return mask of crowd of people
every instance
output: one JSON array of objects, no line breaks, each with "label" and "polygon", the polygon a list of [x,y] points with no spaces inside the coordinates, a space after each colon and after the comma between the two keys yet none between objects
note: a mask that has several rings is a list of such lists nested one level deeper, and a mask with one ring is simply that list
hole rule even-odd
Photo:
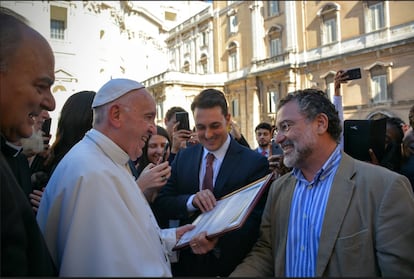
[{"label": "crowd of people", "polygon": [[[156,102],[143,84],[130,79],[116,78],[109,80],[96,91],[79,91],[68,98],[63,107],[58,121],[55,141],[49,146],[51,135],[42,130],[42,124],[56,107],[51,87],[54,82],[54,55],[49,43],[19,15],[5,8],[0,8],[0,103],[1,265],[1,276],[169,277],[173,276],[222,277],[237,277],[414,276],[414,173],[414,106],[408,111],[409,125],[397,117],[388,118],[384,150],[385,154],[380,160],[371,152],[371,162],[364,162],[351,157],[343,151],[343,114],[340,87],[347,82],[346,72],[338,70],[335,80],[335,92],[333,102],[320,89],[307,89],[291,92],[279,101],[275,123],[263,122],[254,127],[258,148],[252,149],[231,117],[225,95],[217,89],[204,89],[192,100],[191,111],[195,124],[192,130],[178,129],[177,112],[187,112],[181,107],[171,107],[165,115],[164,128],[155,124]],[[214,209],[220,199],[273,172],[274,179],[239,229],[212,238],[204,231],[191,238],[188,246],[178,250],[173,248],[180,238],[195,227],[192,223],[198,216]]]}]

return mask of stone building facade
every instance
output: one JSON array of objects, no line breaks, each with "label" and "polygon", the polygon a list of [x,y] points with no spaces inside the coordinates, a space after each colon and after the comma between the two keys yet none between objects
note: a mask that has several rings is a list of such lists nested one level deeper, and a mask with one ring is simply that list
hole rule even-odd
[{"label": "stone building facade", "polygon": [[105,82],[112,78],[129,78],[142,81],[166,70],[168,66],[165,40],[171,28],[210,4],[199,1],[1,1],[0,6],[11,9],[26,18],[29,24],[43,35],[51,44],[55,57],[55,73],[56,79],[52,88],[56,101],[56,110],[50,113],[52,118],[52,135],[55,134],[57,122],[62,106],[69,96],[78,91],[87,90],[97,91]]},{"label": "stone building facade", "polygon": [[194,95],[204,88],[214,87],[225,91],[233,117],[240,125],[251,146],[255,146],[254,128],[261,120],[274,123],[277,101],[291,91],[312,87],[320,88],[332,96],[334,74],[340,69],[361,68],[362,78],[350,82],[342,88],[345,119],[361,119],[376,118],[383,115],[400,117],[407,123],[409,109],[414,103],[413,83],[414,69],[414,17],[414,2],[408,1],[213,1],[212,5],[169,31],[166,41],[168,52],[168,70],[145,81],[146,86],[156,95],[161,112],[174,105],[180,105],[187,109]]},{"label": "stone building facade", "polygon": [[83,90],[96,90],[110,78],[121,77],[131,78],[143,82],[154,96],[157,103],[157,124],[163,125],[163,115],[171,106],[181,106],[190,112],[190,105],[195,95],[205,88],[218,88],[226,94],[232,116],[240,125],[243,133],[252,147],[256,146],[254,127],[261,121],[274,122],[278,100],[293,90],[316,87],[333,95],[333,77],[339,69],[361,68],[363,78],[350,82],[342,88],[345,119],[359,119],[376,118],[382,115],[397,116],[408,122],[408,109],[414,104],[414,24],[414,1],[304,1],[1,1],[0,5],[11,8],[28,19],[31,25],[42,33],[51,43],[56,59],[56,81],[52,89],[56,97],[57,107],[51,114],[54,119],[52,126],[53,134],[62,105],[71,94]]}]

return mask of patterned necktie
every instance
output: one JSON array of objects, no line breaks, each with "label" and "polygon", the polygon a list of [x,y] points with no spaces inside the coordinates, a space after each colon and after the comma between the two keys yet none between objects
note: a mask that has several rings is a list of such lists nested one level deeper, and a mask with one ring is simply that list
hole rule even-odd
[{"label": "patterned necktie", "polygon": [[202,190],[209,189],[213,192],[213,162],[215,158],[214,154],[210,153],[207,154],[206,170],[202,185]]},{"label": "patterned necktie", "polygon": [[266,150],[262,150],[261,154],[264,156],[267,156],[267,151]]}]

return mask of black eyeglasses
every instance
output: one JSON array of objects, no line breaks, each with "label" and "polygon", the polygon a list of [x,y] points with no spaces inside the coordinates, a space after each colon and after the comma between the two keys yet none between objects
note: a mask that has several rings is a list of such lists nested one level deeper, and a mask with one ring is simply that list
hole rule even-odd
[{"label": "black eyeglasses", "polygon": [[290,131],[291,127],[295,125],[297,121],[304,119],[306,118],[305,117],[301,118],[300,118],[295,121],[287,120],[280,122],[278,127],[277,125],[274,130],[274,137],[278,135],[280,133],[285,134]]}]

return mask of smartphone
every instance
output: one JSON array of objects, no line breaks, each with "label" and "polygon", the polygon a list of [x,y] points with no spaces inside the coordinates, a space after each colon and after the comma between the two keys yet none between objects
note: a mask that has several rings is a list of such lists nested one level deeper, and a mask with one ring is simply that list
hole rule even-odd
[{"label": "smartphone", "polygon": [[356,159],[370,162],[371,158],[368,151],[371,148],[380,162],[383,157],[385,152],[386,118],[382,118],[377,120],[344,120],[344,152]]},{"label": "smartphone", "polygon": [[166,161],[166,157],[169,146],[169,142],[167,142],[166,145],[165,145],[163,150],[161,163]]},{"label": "smartphone", "polygon": [[44,121],[42,125],[41,130],[46,134],[44,135],[48,135],[50,134],[51,124],[52,118],[49,118],[45,120]]},{"label": "smartphone", "polygon": [[176,112],[175,117],[177,122],[180,122],[177,128],[177,130],[189,130],[190,132],[189,121],[189,117],[187,112]]},{"label": "smartphone", "polygon": [[348,79],[346,80],[351,80],[360,79],[361,77],[361,72],[360,68],[352,68],[354,69],[350,69],[346,71],[347,76],[348,74]]}]

